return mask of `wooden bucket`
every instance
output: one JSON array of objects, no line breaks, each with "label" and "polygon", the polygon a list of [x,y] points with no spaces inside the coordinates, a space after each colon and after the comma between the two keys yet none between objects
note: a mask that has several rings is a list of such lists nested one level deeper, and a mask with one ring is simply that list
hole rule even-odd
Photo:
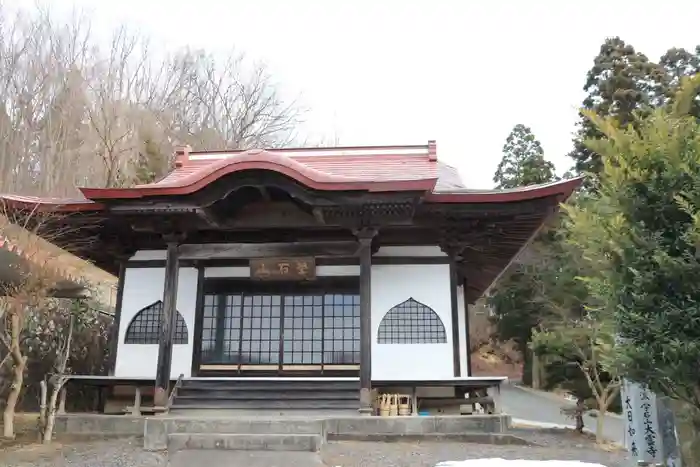
[{"label": "wooden bucket", "polygon": [[389,396],[389,416],[397,416],[398,414],[398,395],[396,394],[392,394],[390,395]]},{"label": "wooden bucket", "polygon": [[379,397],[379,415],[382,416],[389,416],[390,410],[390,406],[389,397],[391,397],[387,394],[381,394]]},{"label": "wooden bucket", "polygon": [[398,416],[407,416],[411,414],[411,410],[410,405],[411,400],[410,396],[403,394],[397,394],[398,412]]}]

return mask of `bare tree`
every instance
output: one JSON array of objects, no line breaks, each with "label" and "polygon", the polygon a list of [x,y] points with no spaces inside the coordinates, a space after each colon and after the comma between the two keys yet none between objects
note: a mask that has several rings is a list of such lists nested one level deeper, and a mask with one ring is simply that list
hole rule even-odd
[{"label": "bare tree", "polygon": [[68,379],[66,373],[68,361],[71,351],[72,340],[74,327],[75,316],[71,315],[69,321],[69,325],[68,334],[63,343],[59,346],[57,354],[57,361],[55,367],[55,372],[49,379],[52,386],[52,390],[48,405],[48,413],[44,425],[40,427],[43,431],[42,436],[43,443],[50,443],[52,440],[59,397]]},{"label": "bare tree", "polygon": [[25,193],[51,193],[60,195],[73,190],[73,177],[80,164],[74,163],[82,145],[81,130],[82,123],[80,71],[89,59],[86,43],[88,32],[80,17],[75,17],[73,22],[61,27],[54,24],[46,11],[39,11],[32,15],[22,13],[8,20],[0,7],[0,78],[0,174],[3,190]]},{"label": "bare tree", "polygon": [[495,338],[495,326],[491,319],[489,307],[486,298],[482,298],[469,306],[468,349],[468,354],[471,359],[473,373],[479,375],[519,375],[522,357],[513,341],[501,342]]},{"label": "bare tree", "polygon": [[296,103],[282,98],[266,67],[244,59],[243,54],[233,53],[222,59],[201,51],[182,50],[169,56],[152,53],[147,39],[123,27],[115,30],[108,47],[99,47],[92,37],[90,17],[77,13],[67,21],[56,20],[47,9],[31,13],[23,12],[11,18],[0,4],[0,190],[35,195],[69,196],[76,194],[76,186],[123,186],[143,182],[144,166],[149,166],[147,181],[167,172],[174,145],[186,143],[200,149],[214,149],[283,146],[291,141],[302,114]]},{"label": "bare tree", "polygon": [[122,27],[113,34],[109,49],[104,57],[100,57],[91,65],[87,87],[89,102],[86,109],[89,131],[88,148],[94,152],[100,185],[110,187],[130,185],[138,181],[135,168],[140,164],[139,154],[143,154],[146,141],[169,142],[169,135],[163,131],[168,126],[161,117],[164,113],[162,91],[157,81],[161,75],[153,73],[148,41]]},{"label": "bare tree", "polygon": [[294,137],[294,132],[301,120],[302,112],[295,102],[286,102],[280,95],[265,64],[248,63],[243,55],[233,51],[222,61],[202,51],[185,50],[175,55],[168,64],[177,84],[166,97],[164,108],[170,112],[176,139],[198,148],[232,148],[243,149],[257,147],[278,147],[287,145]]},{"label": "bare tree", "polygon": [[46,299],[52,296],[68,281],[75,283],[82,280],[83,271],[88,264],[51,243],[62,242],[76,233],[76,228],[62,227],[55,215],[29,211],[17,211],[3,207],[3,211],[0,215],[0,239],[5,249],[13,252],[16,259],[15,263],[3,265],[5,279],[0,285],[0,320],[3,324],[0,328],[0,343],[7,351],[12,369],[11,388],[7,396],[3,417],[3,437],[14,438],[14,421],[15,409],[22,390],[27,360],[21,344],[21,335],[27,323],[27,318],[31,310],[41,309],[45,304]]}]

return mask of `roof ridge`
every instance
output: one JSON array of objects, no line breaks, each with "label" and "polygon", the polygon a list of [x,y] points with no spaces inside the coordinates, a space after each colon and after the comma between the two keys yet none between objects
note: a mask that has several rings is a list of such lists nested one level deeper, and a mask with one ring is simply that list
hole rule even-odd
[{"label": "roof ridge", "polygon": [[381,157],[385,156],[404,157],[425,157],[432,162],[437,161],[436,144],[432,140],[428,145],[412,146],[378,146],[356,147],[310,148],[274,148],[260,149],[209,151],[192,151],[190,146],[176,148],[176,162],[175,167],[180,168],[186,166],[195,161],[217,161],[250,154],[266,154],[282,156],[292,159],[299,157],[336,157],[340,158],[347,157]]},{"label": "roof ridge", "polygon": [[305,147],[301,146],[289,147],[264,147],[241,149],[198,150],[195,151],[190,149],[190,153],[202,154],[209,153],[240,153],[252,150],[263,150],[273,152],[308,151],[341,150],[363,150],[384,149],[388,150],[405,149],[426,149],[436,141],[431,140],[426,144],[402,145],[364,145],[342,146],[317,146]]}]

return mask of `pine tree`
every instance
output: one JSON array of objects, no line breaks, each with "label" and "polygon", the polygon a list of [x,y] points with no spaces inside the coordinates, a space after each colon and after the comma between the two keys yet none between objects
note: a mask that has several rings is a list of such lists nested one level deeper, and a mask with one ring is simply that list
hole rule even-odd
[{"label": "pine tree", "polygon": [[[531,375],[528,347],[533,329],[541,319],[541,307],[538,303],[538,268],[531,264],[517,264],[509,275],[499,282],[488,299],[496,314],[496,334],[500,341],[513,341],[523,356],[525,361],[523,378],[527,384]],[[505,189],[556,181],[554,165],[545,159],[541,145],[529,128],[519,123],[513,129],[507,138],[503,148],[503,156],[494,176],[494,181],[498,188]],[[531,256],[539,259],[547,239],[544,235],[530,248]]]},{"label": "pine tree", "polygon": [[694,53],[688,51],[683,48],[671,48],[660,58],[659,63],[668,78],[669,85],[674,88],[674,93],[671,97],[678,91],[682,77],[690,77],[700,72],[700,45],[695,48]]},{"label": "pine tree", "polygon": [[152,138],[145,137],[143,143],[143,148],[139,152],[135,161],[132,165],[133,175],[133,184],[144,184],[151,183],[162,177],[167,171],[167,164],[168,160],[167,156],[162,153],[159,147]]},{"label": "pine tree", "polygon": [[[671,48],[660,58],[659,62],[662,72],[662,80],[657,87],[654,104],[657,106],[667,104],[673,100],[680,87],[682,78],[685,77],[692,77],[700,72],[700,46],[696,46],[694,52],[690,52],[682,48]],[[689,114],[700,120],[700,97],[696,96]]]},{"label": "pine tree", "polygon": [[[663,81],[663,73],[659,66],[649,61],[645,55],[638,52],[631,46],[618,37],[605,39],[600,49],[599,54],[595,57],[593,67],[588,71],[584,89],[587,95],[583,102],[583,108],[601,115],[613,117],[619,126],[624,127],[634,122],[636,113],[648,110],[652,99]],[[574,150],[569,154],[574,160],[576,173],[599,173],[603,166],[600,156],[588,148],[582,141],[604,137],[602,133],[582,115],[574,142]]]},{"label": "pine tree", "polygon": [[555,169],[553,164],[545,159],[541,145],[532,132],[530,128],[522,124],[517,124],[510,133],[503,147],[503,155],[493,179],[498,188],[514,188],[521,186],[544,183],[556,180]]}]

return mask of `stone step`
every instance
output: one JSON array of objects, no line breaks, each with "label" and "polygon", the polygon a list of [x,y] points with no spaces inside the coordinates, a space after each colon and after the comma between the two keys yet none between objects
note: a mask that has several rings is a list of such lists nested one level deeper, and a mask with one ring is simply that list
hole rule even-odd
[{"label": "stone step", "polygon": [[240,418],[261,417],[291,419],[326,419],[334,417],[351,417],[358,415],[358,408],[354,407],[351,409],[321,409],[317,410],[301,409],[286,409],[282,410],[276,409],[255,409],[249,410],[243,409],[209,408],[198,409],[196,408],[185,407],[183,408],[172,408],[168,416],[177,417],[195,418],[197,417],[217,419],[225,415],[227,416]]},{"label": "stone step", "polygon": [[273,466],[284,467],[326,467],[326,464],[322,461],[319,453],[313,452],[267,451],[206,451],[206,461],[202,462],[202,452],[194,450],[183,450],[169,455],[168,467],[187,467],[198,466],[204,463],[209,466],[269,467]]},{"label": "stone step", "polygon": [[285,399],[255,399],[213,398],[194,396],[182,397],[178,396],[173,403],[172,408],[177,409],[191,408],[202,409],[213,409],[218,408],[236,410],[326,410],[359,409],[359,398],[353,399]]},{"label": "stone step", "polygon": [[268,381],[253,379],[248,380],[242,379],[197,379],[183,381],[183,386],[178,389],[172,408],[178,411],[226,409],[232,410],[280,412],[306,410],[313,411],[332,411],[357,410],[359,406],[359,382],[355,380],[340,381],[336,380],[293,380],[277,379]]},{"label": "stone step", "polygon": [[201,417],[197,416],[177,417],[166,416],[160,417],[151,417],[146,420],[147,431],[155,430],[159,433],[198,433],[249,434],[253,435],[272,434],[323,434],[324,420],[320,418],[301,417],[273,417],[265,418],[256,416],[242,417],[233,416],[234,411],[219,411],[220,415],[216,417]]},{"label": "stone step", "polygon": [[200,397],[208,399],[269,400],[272,398],[279,400],[301,399],[312,400],[319,400],[326,399],[337,400],[342,399],[359,400],[359,391],[355,390],[351,391],[344,390],[340,391],[316,390],[312,391],[295,389],[282,391],[277,390],[273,391],[257,391],[246,389],[233,389],[229,388],[211,389],[202,390],[204,389],[180,388],[177,394],[177,399],[183,399]]},{"label": "stone step", "polygon": [[181,388],[191,390],[242,390],[267,392],[288,391],[359,391],[360,386],[358,381],[296,381],[292,380],[288,381],[284,380],[264,381],[252,380],[248,381],[244,380],[184,380],[182,384]]},{"label": "stone step", "polygon": [[234,409],[323,409],[344,409],[359,408],[360,404],[360,397],[350,398],[336,398],[332,397],[314,398],[273,397],[265,399],[258,398],[250,399],[235,397],[211,397],[196,395],[192,395],[182,396],[178,395],[173,403],[173,407],[189,407],[206,405],[212,407],[218,407]]},{"label": "stone step", "polygon": [[245,451],[293,451],[318,452],[324,439],[321,434],[243,434],[221,433],[173,433],[168,435],[167,447],[169,452],[174,452],[184,450],[222,450]]}]

